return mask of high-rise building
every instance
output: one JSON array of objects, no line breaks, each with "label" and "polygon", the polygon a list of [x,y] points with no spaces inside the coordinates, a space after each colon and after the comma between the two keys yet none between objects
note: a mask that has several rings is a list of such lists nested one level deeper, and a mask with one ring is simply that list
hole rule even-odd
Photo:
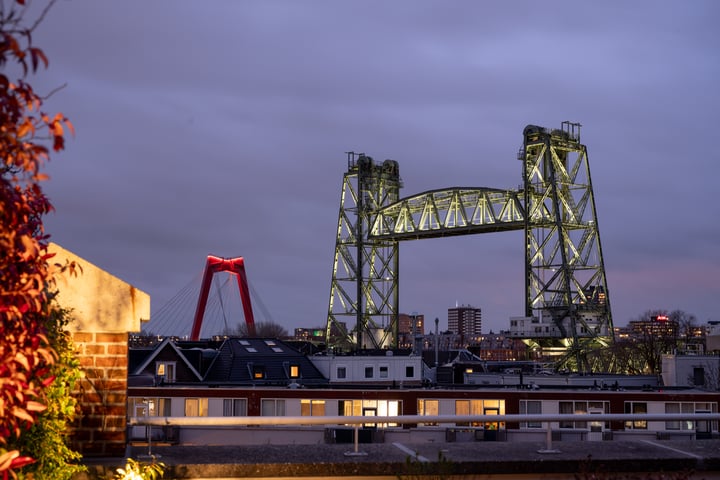
[{"label": "high-rise building", "polygon": [[481,337],[481,309],[468,305],[463,305],[454,307],[448,309],[448,330],[454,333],[461,335],[464,343],[470,343]]}]

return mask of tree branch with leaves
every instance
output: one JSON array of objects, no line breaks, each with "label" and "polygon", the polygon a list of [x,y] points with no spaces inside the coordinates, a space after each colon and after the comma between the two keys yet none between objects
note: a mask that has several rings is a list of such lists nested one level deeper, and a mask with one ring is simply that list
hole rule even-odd
[{"label": "tree branch with leaves", "polygon": [[[33,462],[33,458],[18,450],[6,448],[30,429],[40,413],[47,409],[45,391],[53,382],[52,368],[58,357],[48,340],[46,321],[56,269],[48,263],[52,256],[47,250],[49,238],[44,229],[42,217],[54,209],[40,185],[48,177],[41,171],[51,154],[63,149],[66,129],[72,133],[72,124],[61,114],[49,114],[43,111],[43,100],[26,80],[42,66],[47,68],[48,60],[42,50],[32,43],[32,34],[54,2],[50,1],[30,25],[25,17],[28,11],[24,0],[0,0],[0,474],[4,478],[15,477],[18,469]],[[11,80],[9,71],[18,71],[19,78]]]}]

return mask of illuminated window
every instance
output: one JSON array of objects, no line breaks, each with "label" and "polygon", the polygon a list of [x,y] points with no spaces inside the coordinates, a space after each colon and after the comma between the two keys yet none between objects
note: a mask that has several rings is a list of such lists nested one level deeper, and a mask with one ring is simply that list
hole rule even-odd
[{"label": "illuminated window", "polygon": [[171,398],[129,398],[129,412],[134,412],[135,417],[144,417],[148,416],[155,417],[159,416],[166,417],[171,416]]},{"label": "illuminated window", "polygon": [[223,399],[223,416],[247,416],[247,399]]},{"label": "illuminated window", "polygon": [[208,398],[185,398],[185,417],[203,417],[208,416]]},{"label": "illuminated window", "polygon": [[299,378],[300,376],[300,366],[296,364],[292,364],[289,368],[289,377],[292,378]]},{"label": "illuminated window", "polygon": [[265,365],[253,365],[252,368],[252,375],[253,379],[258,380],[267,378],[266,377]]},{"label": "illuminated window", "polygon": [[301,416],[325,416],[325,400],[311,400],[301,399]]},{"label": "illuminated window", "polygon": [[[402,402],[398,400],[340,400],[338,403],[338,416],[370,416],[377,417],[398,416],[402,414]],[[391,427],[397,427],[398,423],[380,423],[364,424],[368,426]]]},{"label": "illuminated window", "polygon": [[171,383],[175,382],[175,368],[176,362],[156,362],[156,366],[155,370],[156,376],[161,383]]},{"label": "illuminated window", "polygon": [[340,400],[338,403],[338,416],[358,416],[362,415],[362,404],[360,400]]},{"label": "illuminated window", "polygon": [[[460,415],[464,416],[473,415],[481,415],[483,410],[482,409],[483,407],[482,400],[455,400],[455,415]],[[456,426],[470,426],[471,424],[468,422],[456,422]],[[472,425],[474,426],[479,426],[479,423],[473,422]]]},{"label": "illuminated window", "polygon": [[[647,414],[647,404],[644,402],[625,402],[625,413],[632,414]],[[647,420],[635,420],[633,421],[625,421],[625,429],[640,429],[647,430]]]},{"label": "illuminated window", "polygon": [[[439,415],[439,400],[429,399],[418,399],[418,415],[427,416],[435,416]],[[426,422],[420,425],[431,426],[436,426],[439,425],[435,422]]]}]

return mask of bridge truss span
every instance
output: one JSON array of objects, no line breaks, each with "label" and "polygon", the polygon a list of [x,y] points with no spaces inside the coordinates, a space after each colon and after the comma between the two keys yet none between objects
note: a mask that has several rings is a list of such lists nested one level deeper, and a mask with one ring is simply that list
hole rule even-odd
[{"label": "bridge truss span", "polygon": [[525,225],[525,215],[522,203],[522,192],[489,188],[474,188],[452,187],[452,188],[432,190],[404,198],[395,203],[382,208],[376,212],[369,238],[377,240],[405,240],[515,230],[523,229]]},{"label": "bridge truss span", "polygon": [[563,122],[560,130],[528,125],[523,132],[523,146],[518,155],[522,165],[523,184],[516,190],[479,187],[455,187],[432,190],[401,198],[399,164],[393,159],[378,163],[363,154],[348,153],[348,170],[344,177],[339,216],[326,333],[328,347],[344,349],[397,347],[399,306],[399,243],[408,240],[518,230],[524,230],[525,270],[525,316],[510,318],[509,335],[525,340],[530,349],[549,352],[565,364],[584,371],[593,369],[585,360],[587,352],[612,341],[613,325],[586,147],[580,143],[580,123]]}]

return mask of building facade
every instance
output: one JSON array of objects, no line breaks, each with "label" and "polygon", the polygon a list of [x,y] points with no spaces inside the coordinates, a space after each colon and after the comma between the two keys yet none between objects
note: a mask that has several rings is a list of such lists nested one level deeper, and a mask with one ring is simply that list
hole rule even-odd
[{"label": "building facade", "polygon": [[405,349],[413,349],[416,337],[422,337],[425,335],[424,324],[424,315],[415,313],[411,314],[400,313],[398,317],[398,348]]},{"label": "building facade", "polygon": [[463,305],[454,307],[448,309],[448,330],[453,333],[461,335],[462,341],[465,345],[478,341],[482,334],[481,330],[482,326],[482,320],[481,309],[468,305]]}]

